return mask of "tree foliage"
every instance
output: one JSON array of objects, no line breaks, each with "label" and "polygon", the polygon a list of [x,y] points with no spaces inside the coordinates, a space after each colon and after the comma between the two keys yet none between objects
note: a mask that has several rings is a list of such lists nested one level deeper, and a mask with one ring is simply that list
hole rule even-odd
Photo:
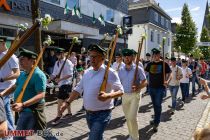
[{"label": "tree foliage", "polygon": [[[202,30],[200,41],[201,42],[209,42],[210,41],[209,32],[207,28],[205,26]],[[210,56],[210,48],[207,46],[202,46],[200,47],[202,54],[203,54],[205,59],[208,59]]]},{"label": "tree foliage", "polygon": [[196,41],[197,29],[195,25],[195,22],[193,21],[189,11],[188,5],[185,3],[182,10],[181,24],[177,26],[177,33],[175,42],[175,46],[177,49],[180,45],[181,49],[181,53],[182,52],[186,54],[190,53],[196,45]]}]

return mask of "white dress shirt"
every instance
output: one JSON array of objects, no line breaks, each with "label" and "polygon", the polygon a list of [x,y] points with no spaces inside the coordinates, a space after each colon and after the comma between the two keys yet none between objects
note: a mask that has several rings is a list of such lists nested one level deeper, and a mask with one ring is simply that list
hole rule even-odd
[{"label": "white dress shirt", "polygon": [[[71,75],[71,77],[67,79],[60,81],[58,84],[59,87],[63,85],[71,84],[72,83],[73,69],[74,66],[71,61],[67,59],[63,69],[61,73],[60,79],[61,78],[62,78],[68,75]],[[61,60],[59,60],[61,61],[57,60],[54,66],[53,72],[52,75],[54,76],[58,75],[63,64],[65,60],[65,58]]]},{"label": "white dress shirt", "polygon": [[[192,73],[191,69],[187,67],[185,68],[182,67],[183,78],[180,80],[180,83],[189,83],[189,75],[193,74]],[[188,76],[188,77],[187,78],[187,76]]]},{"label": "white dress shirt", "polygon": [[[14,55],[12,55],[8,61],[0,68],[0,78],[3,78],[8,77],[8,76],[13,74],[13,73],[12,69],[16,68],[19,69],[19,62],[16,56]],[[15,84],[16,80],[15,79],[13,80],[9,80],[4,82],[0,82],[0,90],[6,89],[7,88]],[[2,52],[0,54],[0,59],[4,58],[2,57],[8,52],[6,51]]]},{"label": "white dress shirt", "polygon": [[[132,94],[132,87],[134,76],[135,71],[136,67],[136,64],[132,63],[131,69],[129,70],[127,70],[125,66],[119,70],[118,74],[121,82],[123,86],[124,90],[125,93],[128,94]],[[139,85],[141,81],[146,79],[146,76],[144,71],[142,67],[140,66],[139,65],[138,70],[136,81],[135,83],[139,83]]]},{"label": "white dress shirt", "polygon": [[[106,68],[104,64],[102,64],[98,71],[93,70],[93,69],[91,66],[89,69],[85,70],[84,74],[81,80],[74,90],[80,93],[81,95],[83,92],[83,100],[85,109],[93,111],[105,110],[114,108],[113,103],[113,99],[109,99],[109,100],[103,102],[97,99],[104,76],[105,72],[105,68]],[[109,71],[106,89],[106,92],[109,93],[113,91],[113,90],[116,91],[120,90],[123,91],[123,87],[120,82],[120,80],[116,72],[111,68],[110,67]]]},{"label": "white dress shirt", "polygon": [[[124,66],[125,66],[124,62],[118,63],[119,62],[114,62],[112,66],[112,67],[115,71],[119,71],[119,69],[120,69]],[[120,65],[120,66],[119,67],[119,65]]]}]

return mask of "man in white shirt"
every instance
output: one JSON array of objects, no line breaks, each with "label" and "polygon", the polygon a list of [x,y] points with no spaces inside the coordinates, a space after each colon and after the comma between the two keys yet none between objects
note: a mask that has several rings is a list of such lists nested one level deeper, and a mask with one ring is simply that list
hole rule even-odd
[{"label": "man in white shirt", "polygon": [[[124,62],[123,61],[122,54],[121,53],[117,53],[115,56],[116,60],[117,61],[113,63],[112,68],[118,72],[119,70],[120,69],[125,66]],[[115,98],[114,101],[114,105],[116,106],[121,104],[122,102],[121,98],[119,101],[118,98]]]},{"label": "man in white shirt", "polygon": [[145,74],[143,68],[139,66],[138,68],[138,72],[136,76],[136,80],[134,81],[134,76],[136,68],[136,64],[133,63],[133,59],[134,55],[132,50],[128,49],[124,49],[122,52],[124,61],[125,62],[125,66],[120,69],[118,73],[119,77],[124,89],[124,93],[125,92],[122,97],[122,102],[123,112],[124,112],[128,128],[130,137],[129,136],[129,140],[139,140],[138,125],[137,118],[137,114],[138,112],[141,99],[141,89],[145,87],[147,84],[147,82]]},{"label": "man in white shirt", "polygon": [[[51,79],[55,79],[55,81],[58,85],[59,89],[58,97],[57,95],[58,101],[57,99],[58,104],[57,111],[57,115],[55,119],[54,119],[52,123],[54,125],[58,125],[56,124],[60,123],[62,117],[62,113],[60,112],[60,108],[63,102],[69,98],[69,92],[71,92],[72,87],[72,83],[73,69],[74,65],[72,63],[68,58],[65,63],[66,64],[64,64],[65,59],[64,49],[60,48],[57,48],[57,52],[56,54],[58,58],[58,59],[55,64],[54,67]],[[67,118],[71,116],[72,115],[70,106],[68,106],[68,113],[62,118]],[[60,77],[55,77],[58,76],[63,65],[63,64],[65,65],[64,66],[61,72],[61,73]]]},{"label": "man in white shirt", "polygon": [[176,107],[176,103],[177,95],[179,88],[180,84],[180,80],[182,77],[183,76],[181,66],[180,68],[177,64],[176,66],[177,61],[176,63],[176,59],[177,58],[173,57],[171,59],[171,67],[170,67],[172,71],[172,76],[169,82],[169,89],[171,94],[172,100],[172,106],[168,106],[172,108],[171,112],[169,113],[172,115],[174,114]]},{"label": "man in white shirt", "polygon": [[110,68],[109,70],[107,83],[105,92],[101,92],[100,89],[101,85],[103,81],[106,68],[104,64],[104,62],[106,55],[105,50],[99,46],[92,43],[89,47],[89,55],[91,67],[85,71],[85,72],[80,82],[75,88],[70,95],[69,99],[64,103],[61,109],[61,112],[63,112],[71,102],[77,98],[77,97],[83,93],[84,105],[86,112],[86,118],[88,126],[90,130],[89,137],[90,140],[102,140],[104,131],[109,122],[111,118],[111,111],[114,107],[113,102],[113,98],[115,98],[120,97],[123,93],[123,88],[120,82],[120,80],[117,74],[114,70]]},{"label": "man in white shirt", "polygon": [[[20,74],[19,65],[17,57],[15,55],[11,55],[13,56],[0,68],[0,92],[10,87],[15,84],[16,80]],[[8,128],[10,130],[14,130],[14,121],[13,114],[11,110],[10,103],[10,97],[12,97],[8,95],[3,98],[4,102],[5,109],[6,113]],[[1,36],[0,41],[0,59],[7,53],[6,40],[6,38],[2,38]]]},{"label": "man in white shirt", "polygon": [[118,72],[120,68],[121,68],[126,65],[124,64],[123,60],[122,55],[121,53],[117,53],[115,56],[116,60],[117,61],[113,63],[112,68]]},{"label": "man in white shirt", "polygon": [[189,97],[189,81],[190,83],[189,79],[192,75],[192,72],[190,68],[188,68],[188,64],[186,60],[182,60],[182,69],[183,77],[180,81],[180,85],[182,96],[182,100],[184,104],[187,97]]}]

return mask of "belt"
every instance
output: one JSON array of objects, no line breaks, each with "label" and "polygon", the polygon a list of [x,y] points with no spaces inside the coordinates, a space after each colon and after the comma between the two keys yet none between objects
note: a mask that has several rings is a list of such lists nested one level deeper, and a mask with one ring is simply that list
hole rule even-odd
[{"label": "belt", "polygon": [[107,109],[105,110],[100,110],[96,111],[86,110],[87,113],[94,113],[107,112],[113,110],[111,109]]}]

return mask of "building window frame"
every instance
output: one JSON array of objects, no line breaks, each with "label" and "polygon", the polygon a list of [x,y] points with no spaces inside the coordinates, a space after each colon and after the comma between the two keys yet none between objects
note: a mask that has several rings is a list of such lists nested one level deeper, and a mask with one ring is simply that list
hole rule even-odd
[{"label": "building window frame", "polygon": [[161,16],[161,25],[164,26],[164,18],[165,17]]},{"label": "building window frame", "polygon": [[157,43],[160,44],[160,34],[158,32],[157,37]]},{"label": "building window frame", "polygon": [[159,23],[158,22],[158,13],[156,12],[154,12],[154,18],[155,22]]},{"label": "building window frame", "polygon": [[150,41],[153,42],[154,42],[154,31],[151,30],[150,35]]}]

